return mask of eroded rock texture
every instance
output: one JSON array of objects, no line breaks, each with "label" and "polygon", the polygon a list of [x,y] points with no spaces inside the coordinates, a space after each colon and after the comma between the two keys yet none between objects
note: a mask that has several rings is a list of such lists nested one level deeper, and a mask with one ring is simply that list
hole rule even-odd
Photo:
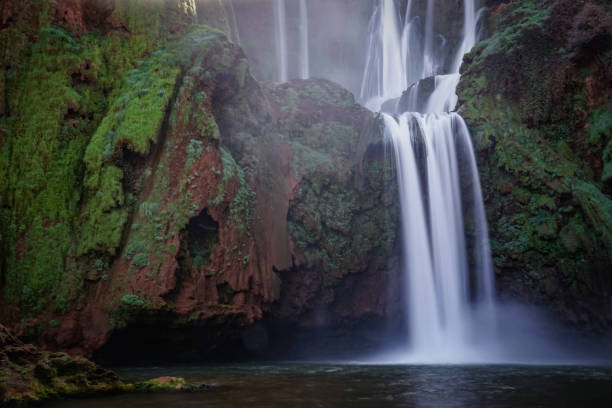
[{"label": "eroded rock texture", "polygon": [[[281,85],[254,81],[242,50],[215,29],[191,25],[198,10],[168,2],[150,2],[145,10],[134,7],[137,2],[120,2],[108,18],[118,23],[104,31],[88,32],[87,23],[71,30],[41,19],[37,41],[17,56],[28,64],[15,64],[4,71],[8,105],[2,118],[2,173],[10,182],[2,188],[3,301],[2,318],[16,327],[21,336],[42,342],[45,346],[91,356],[115,335],[109,355],[129,356],[147,349],[147,340],[191,345],[184,353],[206,358],[221,348],[240,349],[245,328],[267,316],[290,326],[321,327],[340,324],[348,327],[364,319],[382,319],[388,306],[387,273],[397,242],[398,209],[393,170],[385,166],[381,127],[374,114],[355,104],[352,94],[325,80],[293,81]],[[3,34],[17,36],[24,33],[16,27]]]}]

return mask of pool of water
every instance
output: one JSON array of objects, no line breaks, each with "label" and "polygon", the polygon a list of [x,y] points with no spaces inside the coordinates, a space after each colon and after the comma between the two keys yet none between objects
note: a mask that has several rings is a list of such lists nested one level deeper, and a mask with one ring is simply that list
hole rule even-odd
[{"label": "pool of water", "polygon": [[131,394],[89,399],[59,401],[47,406],[55,408],[85,408],[120,407],[151,408],[194,407],[381,407],[563,407],[567,406],[586,407],[601,406],[612,407],[612,366],[460,366],[417,366],[399,365],[395,366],[295,363],[274,363],[185,367],[166,367],[123,369],[117,371],[125,380],[138,380],[164,376],[179,376],[193,382],[210,384],[211,388],[203,392],[178,394]]}]

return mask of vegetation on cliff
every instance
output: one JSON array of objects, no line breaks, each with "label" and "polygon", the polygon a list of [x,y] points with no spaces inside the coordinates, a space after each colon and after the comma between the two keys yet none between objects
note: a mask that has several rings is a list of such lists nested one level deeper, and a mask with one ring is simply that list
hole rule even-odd
[{"label": "vegetation on cliff", "polygon": [[[95,13],[86,9],[87,0],[72,2],[31,1],[32,8],[17,8],[17,2],[6,3],[7,21],[0,32],[22,48],[3,48],[0,171],[9,183],[2,183],[0,224],[2,251],[0,318],[17,328],[20,335],[48,346],[90,355],[106,343],[113,331],[129,329],[135,322],[177,328],[210,327],[208,338],[201,346],[212,351],[228,337],[239,338],[241,328],[273,310],[295,322],[298,315],[317,308],[344,305],[336,314],[384,314],[384,299],[372,298],[368,307],[350,308],[351,299],[333,303],[345,280],[357,285],[358,279],[374,280],[382,289],[388,256],[395,246],[395,229],[379,238],[377,223],[393,222],[385,218],[385,210],[398,217],[393,189],[386,191],[392,173],[384,171],[380,138],[381,130],[371,113],[355,104],[352,95],[330,82],[319,80],[261,85],[251,77],[245,54],[219,31],[193,23],[215,20],[214,6],[180,0],[99,2]],[[305,299],[293,304],[300,279],[315,280]],[[327,194],[321,202],[311,193],[325,187],[342,194]],[[310,216],[325,223],[324,235],[318,234]],[[373,200],[386,198],[382,208]],[[359,250],[358,263],[350,255]]]},{"label": "vegetation on cliff", "polygon": [[[4,5],[8,20],[2,30],[3,99],[6,103],[0,113],[3,136],[0,141],[3,179],[1,195],[3,207],[1,221],[3,255],[3,297],[20,306],[24,312],[39,312],[51,304],[59,311],[66,311],[78,295],[86,263],[94,264],[95,257],[75,261],[73,257],[84,253],[95,244],[91,240],[117,238],[119,231],[91,231],[91,218],[112,217],[118,225],[125,215],[107,212],[114,202],[122,200],[119,169],[109,169],[98,182],[106,184],[99,198],[100,204],[82,216],[80,205],[85,198],[83,186],[94,185],[91,177],[84,179],[86,166],[83,160],[91,138],[110,107],[116,107],[123,74],[133,70],[131,80],[150,67],[139,65],[141,60],[172,37],[170,26],[174,26],[177,20],[167,18],[169,3],[122,1],[110,16],[103,15],[94,30],[85,32],[76,22],[56,21],[63,3],[56,10],[50,2],[34,0],[27,5],[10,1]],[[153,112],[156,106],[147,107],[148,111],[136,112],[136,104],[131,104],[126,111],[115,113],[133,116]],[[168,99],[159,88],[148,98]],[[155,120],[149,118],[131,123],[155,126]],[[114,19],[116,24],[106,25],[105,17]],[[139,98],[147,97],[140,88]],[[145,98],[139,106],[144,107],[148,102]]]},{"label": "vegetation on cliff", "polygon": [[465,56],[459,92],[464,116],[472,130],[477,150],[491,233],[493,254],[501,292],[530,298],[555,310],[575,324],[602,329],[609,326],[612,318],[609,299],[612,252],[612,214],[611,185],[608,175],[612,122],[612,97],[609,86],[612,79],[612,11],[608,3],[592,1],[543,1],[531,0],[501,4],[492,9],[489,16],[490,36]]}]

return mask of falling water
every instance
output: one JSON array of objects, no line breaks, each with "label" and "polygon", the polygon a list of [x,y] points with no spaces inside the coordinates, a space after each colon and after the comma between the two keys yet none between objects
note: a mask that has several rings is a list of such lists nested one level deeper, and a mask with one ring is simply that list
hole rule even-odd
[{"label": "falling water", "polygon": [[239,31],[238,28],[238,24],[234,7],[233,0],[228,0],[226,6],[229,20],[230,24],[230,38],[232,42],[239,45],[241,44]]},{"label": "falling water", "polygon": [[369,26],[370,37],[365,70],[360,95],[361,99],[365,101],[366,106],[372,110],[379,110],[384,101],[394,98],[399,98],[408,85],[402,49],[399,14],[394,0],[381,0],[377,4]]},{"label": "falling water", "polygon": [[[412,356],[420,361],[454,361],[472,358],[470,330],[475,326],[476,314],[482,310],[483,305],[490,307],[493,302],[493,289],[488,238],[477,170],[468,130],[462,118],[455,113],[424,114],[407,112],[397,118],[383,113],[386,129],[386,136],[392,144],[395,155],[402,213],[403,249],[407,274],[407,315]],[[473,191],[476,237],[476,266],[473,274],[469,274],[463,219],[458,154],[465,151],[470,153],[463,159],[468,163],[467,170]],[[425,157],[417,157],[414,148],[421,144],[427,153]],[[475,294],[470,293],[470,275],[475,281]],[[425,169],[426,180],[419,180],[420,169]],[[479,301],[479,309],[472,303],[472,298]]]},{"label": "falling water", "polygon": [[286,21],[285,0],[275,0],[275,24],[276,46],[277,60],[278,66],[277,70],[278,74],[278,79],[281,83],[287,81],[288,77],[288,62],[287,49],[286,26]]},{"label": "falling water", "polygon": [[300,21],[300,33],[301,65],[300,76],[302,79],[306,79],[310,77],[309,68],[309,42],[308,35],[309,37],[308,26],[308,11],[307,7],[306,0],[300,0],[300,7],[299,11]]},{"label": "falling water", "polygon": [[433,0],[428,0],[427,7],[425,25],[424,49],[423,58],[424,62],[423,77],[434,75],[436,72],[434,65],[434,61],[433,36],[433,27],[434,9]]},{"label": "falling water", "polygon": [[[441,57],[443,42],[435,43],[434,21],[434,0],[428,0],[424,27],[420,27],[418,16],[412,17],[412,1],[408,2],[402,29],[398,25],[398,14],[393,0],[379,0],[370,25],[370,40],[361,96],[368,107],[394,111],[388,107],[395,106],[395,115],[383,113],[387,140],[392,144],[395,158],[402,214],[403,251],[406,276],[406,314],[410,343],[409,359],[423,361],[470,361],[476,354],[473,335],[475,326],[483,327],[482,321],[478,320],[485,308],[490,312],[484,326],[491,322],[494,300],[493,281],[487,228],[477,169],[468,130],[462,118],[453,112],[457,103],[456,88],[460,79],[459,68],[464,53],[470,50],[476,42],[476,25],[478,17],[473,0],[464,0],[464,26],[461,44],[448,65]],[[470,271],[463,216],[465,210],[471,210],[474,218],[474,270]],[[467,174],[471,197],[474,209],[462,208],[462,184],[460,178],[460,162],[463,176]],[[408,89],[406,103],[390,103]],[[419,102],[419,95],[429,87],[430,96]],[[445,65],[451,67],[449,72],[442,72]],[[414,112],[399,112],[408,108]]]}]

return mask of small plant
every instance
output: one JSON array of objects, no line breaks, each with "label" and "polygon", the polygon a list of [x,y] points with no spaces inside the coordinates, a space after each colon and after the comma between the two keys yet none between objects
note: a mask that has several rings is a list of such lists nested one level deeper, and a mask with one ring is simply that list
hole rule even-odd
[{"label": "small plant", "polygon": [[204,258],[200,255],[198,255],[193,258],[193,266],[197,269],[199,269],[204,263]]},{"label": "small plant", "polygon": [[140,308],[145,306],[145,302],[138,297],[137,295],[131,294],[126,294],[121,297],[121,301],[123,305],[131,307]]},{"label": "small plant", "polygon": [[139,268],[144,268],[147,264],[149,255],[145,253],[140,253],[135,256],[133,262],[132,260],[132,265]]},{"label": "small plant", "polygon": [[187,168],[191,168],[192,165],[195,159],[200,157],[203,150],[203,142],[199,140],[191,139],[186,149],[187,157]]},{"label": "small plant", "polygon": [[96,260],[95,258],[94,265],[95,267],[98,272],[102,272],[107,269],[107,264],[102,259],[98,258]]},{"label": "small plant", "polygon": [[135,207],[138,201],[136,197],[132,193],[128,193],[126,196],[126,200],[125,201],[127,206],[132,208],[136,208]]},{"label": "small plant", "polygon": [[126,259],[131,259],[134,255],[136,253],[143,250],[145,247],[145,245],[143,241],[132,241],[127,247],[126,249],[125,256]]},{"label": "small plant", "polygon": [[134,318],[146,308],[146,302],[138,297],[140,296],[133,294],[125,294],[120,298],[121,304],[117,308],[110,313],[110,318],[111,322],[116,328],[125,327],[129,321],[130,321]]},{"label": "small plant", "polygon": [[59,321],[53,319],[49,321],[49,326],[52,328],[58,328],[60,326],[60,322],[57,322]]},{"label": "small plant", "polygon": [[145,202],[141,204],[140,209],[140,215],[143,217],[150,217],[157,213],[159,210],[159,205],[158,203],[150,202]]}]

